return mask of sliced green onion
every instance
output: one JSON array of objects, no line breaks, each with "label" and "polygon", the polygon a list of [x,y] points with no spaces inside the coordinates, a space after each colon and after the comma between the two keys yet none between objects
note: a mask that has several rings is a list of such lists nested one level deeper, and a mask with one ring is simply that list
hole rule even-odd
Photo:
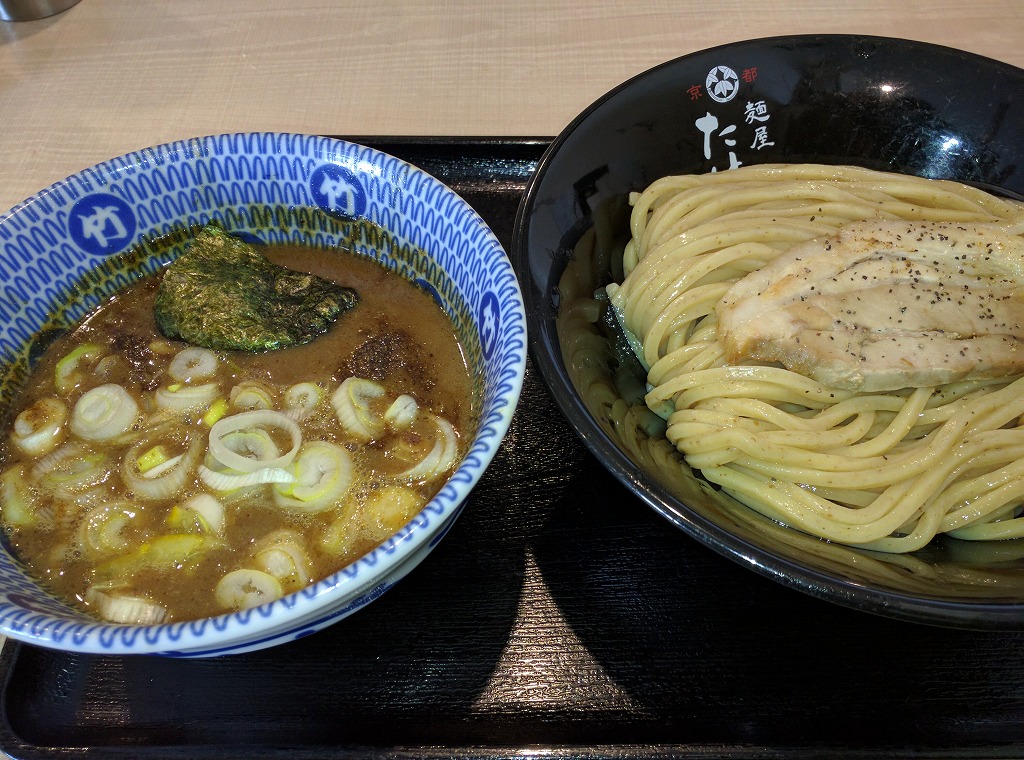
[{"label": "sliced green onion", "polygon": [[327,553],[337,558],[345,557],[352,551],[359,537],[359,533],[350,513],[346,513],[341,517],[333,521],[318,538],[319,546]]},{"label": "sliced green onion", "polygon": [[228,413],[229,407],[227,400],[220,398],[213,402],[203,416],[201,420],[206,427],[211,427]]},{"label": "sliced green onion", "polygon": [[254,555],[254,559],[259,568],[278,579],[283,585],[293,590],[304,587],[312,581],[312,564],[304,546],[304,542],[301,535],[295,531],[283,529],[267,535],[257,545]]},{"label": "sliced green onion", "polygon": [[11,435],[11,441],[18,450],[27,455],[37,457],[51,452],[63,440],[65,433],[65,424],[68,414],[68,408],[65,402],[55,397],[46,397],[38,400],[24,410],[15,418]]},{"label": "sliced green onion", "polygon": [[171,458],[163,444],[158,444],[142,454],[137,461],[137,466],[140,473],[145,475],[154,468],[166,462]]},{"label": "sliced green onion", "polygon": [[408,522],[426,504],[426,499],[413,489],[405,486],[391,485],[375,489],[367,497],[363,512],[367,522],[371,522],[377,528],[381,538],[391,535]]},{"label": "sliced green onion", "polygon": [[388,408],[384,414],[384,419],[391,428],[397,430],[405,430],[411,427],[415,423],[418,413],[418,405],[416,399],[409,395],[403,394],[398,397]]},{"label": "sliced green onion", "polygon": [[240,569],[228,573],[218,582],[215,592],[215,598],[222,607],[229,610],[237,610],[248,609],[280,598],[284,593],[279,581],[268,573],[253,569]]},{"label": "sliced green onion", "polygon": [[274,409],[275,403],[275,390],[268,385],[260,381],[244,381],[231,389],[229,396],[231,404],[234,408],[250,411]]},{"label": "sliced green onion", "polygon": [[31,468],[30,477],[33,481],[37,481],[53,470],[61,467],[66,459],[84,456],[89,450],[82,442],[73,441],[67,443],[39,459]]},{"label": "sliced green onion", "polygon": [[[286,467],[294,460],[302,441],[302,433],[296,422],[282,413],[269,410],[257,410],[231,415],[220,420],[210,429],[209,440],[209,453],[215,460],[229,469],[244,473],[268,468],[273,469]],[[282,430],[290,437],[291,447],[283,454],[278,454],[275,446],[272,454],[266,449],[267,456],[261,457],[257,451],[249,451],[250,456],[232,450],[225,441],[225,437],[238,431],[261,431],[266,433],[268,428],[277,428]]]},{"label": "sliced green onion", "polygon": [[123,375],[128,371],[128,363],[121,357],[113,354],[109,354],[97,361],[93,370],[95,376],[105,381],[111,381],[117,373]]},{"label": "sliced green onion", "polygon": [[223,533],[225,525],[225,512],[224,505],[216,498],[210,494],[200,493],[189,498],[182,504],[182,508],[195,513],[212,533],[219,535]]},{"label": "sliced green onion", "polygon": [[168,366],[168,375],[177,380],[187,382],[204,379],[213,376],[217,371],[219,362],[216,354],[208,349],[193,346],[184,349],[177,354]]},{"label": "sliced green onion", "polygon": [[122,386],[112,383],[99,386],[83,394],[75,404],[71,417],[70,428],[72,433],[82,439],[93,441],[110,441],[124,434],[132,427],[139,415],[139,406],[131,394]]},{"label": "sliced green onion", "polygon": [[288,510],[306,513],[322,512],[337,505],[352,483],[354,474],[354,467],[350,453],[343,447],[327,441],[314,441],[303,445],[291,469],[295,476],[293,483],[287,486],[277,485],[274,489],[274,498],[277,505]]},{"label": "sliced green onion", "polygon": [[[174,435],[167,431],[156,430],[134,444],[122,459],[121,474],[125,484],[135,495],[148,499],[160,499],[169,498],[180,492],[187,483],[202,455],[202,445],[198,437],[190,438],[180,431]],[[158,439],[163,442],[157,445],[168,445],[172,443],[184,450],[143,472],[140,467],[144,452],[153,449],[153,439]]]},{"label": "sliced green onion", "polygon": [[138,513],[131,503],[126,501],[99,504],[88,513],[79,525],[78,538],[78,545],[86,555],[94,557],[107,556],[126,549],[130,546],[129,539],[124,535],[125,529],[131,525]]},{"label": "sliced green onion", "polygon": [[272,462],[278,459],[281,455],[280,450],[267,430],[260,428],[249,428],[227,432],[217,439],[227,450],[242,457],[247,461],[253,461],[257,463]]},{"label": "sliced green onion", "polygon": [[55,388],[59,394],[66,395],[72,391],[83,381],[86,367],[95,364],[103,355],[105,351],[100,345],[90,343],[81,345],[57,362],[55,373]]},{"label": "sliced green onion", "polygon": [[70,499],[66,499],[70,505],[85,509],[93,507],[106,502],[110,499],[110,491],[101,484],[74,494]]},{"label": "sliced green onion", "polygon": [[216,401],[220,393],[219,385],[215,382],[211,382],[193,386],[176,384],[157,389],[154,395],[155,402],[158,408],[179,413],[188,413],[207,408]]},{"label": "sliced green onion", "polygon": [[184,454],[180,454],[168,458],[144,472],[140,473],[144,477],[150,479],[158,478],[168,473],[171,469],[175,467],[182,461]]},{"label": "sliced green onion", "polygon": [[360,441],[370,441],[379,437],[385,431],[384,419],[372,409],[373,400],[383,397],[386,392],[383,387],[372,381],[355,377],[351,377],[346,379],[332,395],[331,402],[339,421],[348,433]]},{"label": "sliced green onion", "polygon": [[116,594],[99,590],[92,586],[86,592],[84,600],[88,605],[95,607],[97,616],[110,622],[124,624],[153,625],[161,623],[167,619],[167,612],[165,608],[142,597]]},{"label": "sliced green onion", "polygon": [[0,516],[5,524],[12,528],[30,527],[36,523],[38,518],[34,508],[34,501],[31,487],[26,477],[24,465],[17,465],[0,474]]},{"label": "sliced green onion", "polygon": [[213,529],[201,515],[193,510],[184,508],[179,505],[174,505],[168,513],[165,523],[168,528],[180,534],[189,534],[193,533],[204,534],[214,534]]},{"label": "sliced green onion", "polygon": [[142,545],[128,554],[114,558],[96,567],[96,576],[101,579],[127,579],[139,571],[147,569],[168,570],[181,569],[191,563],[201,554],[224,545],[217,537],[191,534],[173,534],[158,537]]},{"label": "sliced green onion", "polygon": [[111,474],[111,460],[105,453],[92,451],[73,443],[64,445],[37,463],[32,470],[39,487],[59,498],[71,500],[98,485],[107,481]]},{"label": "sliced green onion", "polygon": [[242,473],[236,472],[226,472],[212,469],[205,465],[201,464],[198,471],[201,481],[211,489],[222,492],[259,485],[286,483],[293,483],[297,477],[287,469],[279,468],[265,468],[251,472]]},{"label": "sliced green onion", "polygon": [[452,468],[458,462],[458,436],[452,425],[446,420],[430,413],[430,418],[436,427],[437,433],[434,444],[431,450],[419,463],[397,475],[398,479],[413,481],[427,481],[442,475]]},{"label": "sliced green onion", "polygon": [[317,384],[310,382],[303,382],[291,386],[286,390],[284,399],[288,414],[299,421],[305,419],[313,414],[323,397],[323,391]]}]

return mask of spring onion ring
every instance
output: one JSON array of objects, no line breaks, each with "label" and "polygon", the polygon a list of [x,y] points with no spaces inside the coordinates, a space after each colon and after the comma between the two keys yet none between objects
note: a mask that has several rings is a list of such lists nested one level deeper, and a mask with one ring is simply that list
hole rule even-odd
[{"label": "spring onion ring", "polygon": [[[262,469],[278,469],[288,467],[294,459],[302,442],[301,430],[295,421],[283,413],[267,410],[254,410],[225,417],[216,422],[210,430],[209,439],[209,452],[214,459],[228,469],[243,473],[250,473]],[[280,428],[290,437],[291,447],[283,454],[275,454],[269,457],[247,456],[232,450],[223,440],[230,432],[265,429]]]},{"label": "spring onion ring", "polygon": [[286,390],[284,400],[287,409],[286,413],[294,419],[303,420],[312,415],[321,401],[323,396],[322,390],[317,384],[310,382],[303,382],[291,386]]},{"label": "spring onion ring", "polygon": [[157,407],[162,409],[179,413],[186,413],[207,408],[219,397],[220,390],[216,381],[197,385],[174,385],[158,388],[154,395]]},{"label": "spring onion ring", "polygon": [[259,410],[272,409],[275,405],[275,390],[261,381],[243,381],[231,389],[229,397],[232,406],[237,409],[248,410]]},{"label": "spring onion ring", "polygon": [[109,381],[117,372],[127,372],[127,362],[120,356],[109,354],[97,361],[93,369],[94,375],[102,380]]},{"label": "spring onion ring", "polygon": [[352,484],[354,475],[354,466],[350,453],[343,447],[327,441],[313,441],[304,445],[291,469],[295,476],[293,483],[286,486],[277,485],[274,490],[275,503],[282,508],[304,513],[318,513],[334,507]]},{"label": "spring onion ring", "polygon": [[84,601],[95,608],[99,617],[112,623],[147,625],[154,625],[163,622],[167,616],[166,609],[142,597],[126,595],[120,595],[100,590],[91,586],[86,592]]},{"label": "spring onion ring", "polygon": [[86,515],[79,526],[78,543],[83,552],[90,556],[97,557],[103,556],[127,549],[130,544],[123,532],[136,516],[136,511],[128,500],[97,505]]},{"label": "spring onion ring", "polygon": [[222,492],[251,487],[257,485],[288,483],[295,483],[295,475],[287,469],[279,468],[266,468],[244,473],[216,470],[201,464],[198,469],[200,480],[211,489]]},{"label": "spring onion ring", "polygon": [[408,430],[415,422],[418,415],[418,405],[415,398],[407,394],[402,394],[390,405],[384,414],[384,419],[393,430]]},{"label": "spring onion ring", "polygon": [[69,393],[84,380],[84,366],[96,363],[105,353],[102,346],[90,343],[79,346],[57,362],[55,373],[55,387],[58,393],[65,395]]},{"label": "spring onion ring", "polygon": [[108,480],[110,476],[110,458],[104,453],[92,451],[72,442],[63,446],[39,462],[31,471],[37,486],[59,498],[72,501],[79,495]]},{"label": "spring onion ring", "polygon": [[170,458],[162,465],[152,468],[144,473],[139,471],[139,461],[143,454],[153,446],[153,438],[165,442],[169,436],[168,432],[155,431],[154,433],[139,440],[129,449],[122,461],[121,474],[126,486],[137,496],[148,499],[157,499],[168,498],[180,492],[187,483],[202,455],[202,446],[200,440],[193,436],[186,436],[185,440],[177,442],[179,447],[185,447],[183,452]]},{"label": "spring onion ring", "polygon": [[123,387],[116,384],[110,383],[93,388],[81,396],[75,405],[71,416],[70,427],[72,433],[82,439],[93,441],[109,441],[125,433],[132,427],[139,415],[139,406],[133,396]]},{"label": "spring onion ring", "polygon": [[253,569],[238,569],[227,574],[217,584],[215,594],[217,602],[225,609],[236,610],[248,609],[280,598],[284,593],[279,581],[268,573]]},{"label": "spring onion ring", "polygon": [[208,349],[195,346],[191,346],[179,352],[170,363],[167,371],[170,376],[176,380],[184,382],[204,379],[215,374],[219,364],[217,355]]},{"label": "spring onion ring", "polygon": [[254,558],[260,569],[275,577],[284,584],[297,589],[308,585],[313,579],[311,562],[304,548],[304,542],[300,534],[293,530],[282,529],[273,532],[264,537],[257,545]]},{"label": "spring onion ring", "polygon": [[381,537],[392,535],[412,518],[427,501],[409,486],[389,485],[375,490],[368,495],[364,508],[364,513],[368,522],[372,522],[378,530]]},{"label": "spring onion ring", "polygon": [[230,451],[243,457],[260,462],[267,462],[275,460],[280,457],[280,450],[268,432],[261,428],[250,428],[228,432],[219,438],[219,442]]},{"label": "spring onion ring", "polygon": [[33,509],[35,503],[32,497],[31,488],[27,479],[24,465],[17,465],[0,474],[0,516],[6,525],[13,528],[33,526],[39,518]]},{"label": "spring onion ring", "polygon": [[212,495],[204,493],[199,493],[186,500],[182,505],[184,509],[193,511],[201,518],[213,533],[219,535],[223,534],[225,523],[225,509],[222,503]]},{"label": "spring onion ring", "polygon": [[385,388],[372,381],[355,377],[348,377],[331,396],[331,402],[340,423],[355,439],[366,442],[376,439],[385,431],[384,419],[371,408],[371,402],[385,395]]},{"label": "spring onion ring", "polygon": [[62,462],[72,457],[84,457],[88,451],[87,447],[79,442],[73,441],[65,444],[59,448],[37,460],[30,470],[29,475],[32,481],[38,481],[47,473],[62,466]]},{"label": "spring onion ring", "polygon": [[408,469],[398,474],[397,478],[410,481],[427,481],[446,472],[458,462],[457,434],[453,426],[446,420],[436,415],[430,414],[430,418],[434,422],[437,432],[434,444],[431,450],[420,462]]},{"label": "spring onion ring", "polygon": [[67,404],[61,399],[54,397],[45,397],[38,400],[18,415],[14,421],[11,439],[13,445],[26,455],[38,457],[51,452],[63,440],[68,412]]},{"label": "spring onion ring", "polygon": [[159,536],[142,544],[127,554],[115,557],[97,566],[95,570],[95,578],[102,580],[114,580],[126,578],[141,570],[150,569],[179,569],[194,562],[204,553],[223,546],[223,542],[216,537],[191,534],[171,534]]}]

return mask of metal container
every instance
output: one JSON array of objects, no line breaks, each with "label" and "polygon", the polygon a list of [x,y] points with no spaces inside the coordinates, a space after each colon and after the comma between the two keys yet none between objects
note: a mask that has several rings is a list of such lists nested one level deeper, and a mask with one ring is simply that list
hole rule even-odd
[{"label": "metal container", "polygon": [[80,0],[0,0],[0,21],[14,22],[19,21],[30,21],[45,18],[60,13],[77,4]]}]

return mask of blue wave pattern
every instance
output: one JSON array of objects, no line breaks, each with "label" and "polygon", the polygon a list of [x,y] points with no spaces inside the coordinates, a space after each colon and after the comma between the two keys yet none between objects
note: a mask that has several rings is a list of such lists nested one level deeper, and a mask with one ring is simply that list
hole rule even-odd
[{"label": "blue wave pattern", "polygon": [[[318,206],[335,217],[365,218],[393,236],[394,248],[363,245],[356,251],[427,287],[449,313],[483,379],[481,426],[462,465],[440,492],[411,522],[373,551],[340,572],[290,596],[261,607],[211,619],[146,627],[102,624],[67,607],[40,590],[9,555],[0,552],[0,629],[14,638],[81,651],[206,656],[257,648],[315,631],[371,602],[404,574],[403,563],[428,551],[453,524],[469,491],[492,458],[507,428],[521,388],[526,352],[525,317],[519,284],[500,244],[472,208],[434,178],[396,158],[356,144],[314,136],[272,133],[242,133],[203,137],[145,149],[107,161],[57,183],[0,217],[0,391],[6,401],[24,379],[33,336],[46,327],[73,323],[135,277],[158,271],[167,261],[152,257],[130,276],[109,266],[109,257],[179,230],[216,221],[234,233],[259,237],[268,242],[297,242],[331,248],[341,242],[330,228],[315,229],[299,213],[287,218],[304,222],[288,229],[266,221],[274,208],[306,209]],[[294,616],[295,627],[281,629],[282,619]],[[73,291],[82,295],[69,304]]]}]

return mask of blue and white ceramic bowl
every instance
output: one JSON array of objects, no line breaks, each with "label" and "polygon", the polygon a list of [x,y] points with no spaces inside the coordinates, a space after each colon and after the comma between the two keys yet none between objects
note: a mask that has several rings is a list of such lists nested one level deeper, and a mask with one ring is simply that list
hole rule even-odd
[{"label": "blue and white ceramic bowl", "polygon": [[[157,270],[180,251],[173,249],[137,261],[137,272],[111,267],[111,256],[214,220],[231,232],[269,242],[294,242],[326,247],[339,243],[332,219],[367,220],[384,230],[385,244],[355,251],[373,257],[430,291],[452,318],[483,387],[480,424],[467,456],[446,485],[409,523],[361,559],[300,592],[250,610],[197,621],[148,626],[102,624],[49,595],[29,578],[5,546],[0,553],[0,633],[27,643],[76,652],[202,657],[256,650],[302,637],[345,617],[374,600],[418,564],[452,525],[469,493],[491,461],[508,428],[519,398],[526,362],[525,313],[517,279],[503,249],[487,225],[465,201],[433,177],[396,158],[357,144],[314,136],[266,133],[246,133],[212,136],[153,147],[107,161],[52,185],[0,217],[0,392],[5,405],[26,375],[35,339],[43,329],[73,323],[112,292],[143,273]],[[84,301],[68,302],[73,283],[90,285]]]}]

